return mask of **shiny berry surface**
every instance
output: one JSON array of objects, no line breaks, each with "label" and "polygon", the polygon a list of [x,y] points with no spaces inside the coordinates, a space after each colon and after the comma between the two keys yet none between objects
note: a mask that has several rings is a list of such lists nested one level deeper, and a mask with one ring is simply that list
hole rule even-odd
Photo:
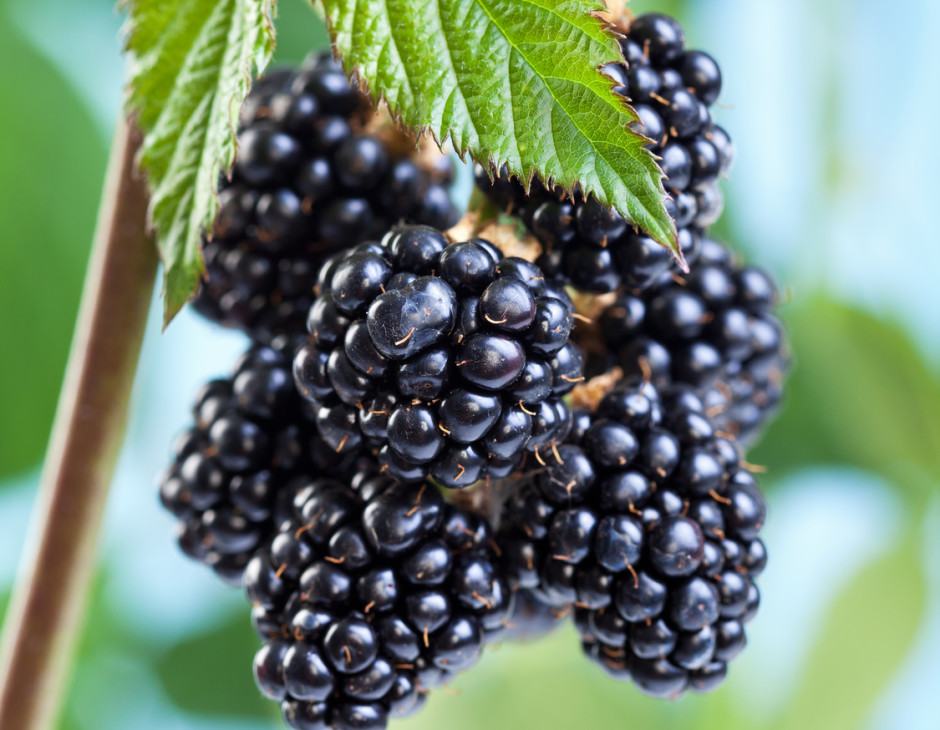
[{"label": "shiny berry surface", "polygon": [[409,159],[397,157],[384,141],[365,132],[369,108],[365,98],[349,83],[339,65],[327,56],[313,56],[294,70],[276,70],[258,80],[241,110],[236,164],[231,179],[222,179],[219,192],[220,208],[211,234],[202,242],[207,274],[194,304],[199,312],[210,319],[247,332],[254,340],[266,343],[280,335],[300,332],[313,299],[318,267],[331,253],[381,235],[390,225],[405,220],[449,228],[459,215],[446,190],[449,172],[422,169]]},{"label": "shiny berry surface", "polygon": [[766,563],[766,551],[758,535],[767,515],[763,499],[752,474],[742,470],[735,446],[714,431],[700,397],[682,388],[659,389],[638,379],[627,380],[602,399],[594,416],[579,412],[568,441],[546,456],[542,473],[514,493],[504,505],[498,538],[504,569],[513,586],[550,610],[573,611],[586,653],[617,678],[631,678],[645,693],[671,697],[689,688],[712,687],[724,674],[726,665],[743,645],[743,623],[755,615],[760,595],[754,582]]},{"label": "shiny berry surface", "polygon": [[244,584],[256,614],[255,625],[265,642],[255,659],[255,678],[264,695],[281,702],[284,717],[291,727],[385,727],[389,719],[408,715],[421,707],[429,690],[476,663],[485,644],[503,633],[513,613],[514,597],[497,567],[490,528],[484,520],[446,504],[432,484],[400,484],[373,468],[362,467],[351,484],[321,477],[300,486],[277,535],[257,552],[246,570]]},{"label": "shiny berry surface", "polygon": [[250,555],[273,534],[288,508],[298,482],[325,468],[340,474],[350,473],[355,465],[355,449],[338,456],[319,435],[303,401],[293,388],[288,343],[279,343],[275,346],[254,346],[239,361],[230,377],[209,381],[198,394],[192,408],[194,422],[176,443],[173,461],[160,480],[159,494],[162,505],[178,519],[178,542],[185,554],[211,568],[224,579],[237,584]]},{"label": "shiny berry surface", "polygon": [[744,445],[754,442],[779,403],[790,357],[781,324],[775,314],[779,294],[771,277],[759,268],[741,265],[726,246],[710,239],[702,239],[702,256],[687,276],[665,276],[645,291],[620,295],[601,315],[596,329],[582,336],[604,337],[610,357],[599,362],[602,370],[616,365],[629,375],[647,377],[658,387],[680,384],[691,386],[705,405],[715,428],[738,438]]},{"label": "shiny berry surface", "polygon": [[[406,482],[431,478],[449,488],[465,488],[486,477],[502,478],[521,468],[528,454],[540,453],[561,442],[570,426],[570,414],[563,398],[582,378],[582,355],[569,339],[575,322],[571,300],[562,288],[549,286],[544,272],[528,260],[503,257],[492,243],[479,239],[451,244],[437,228],[406,225],[393,228],[380,243],[359,246],[328,261],[321,276],[321,292],[307,316],[309,339],[297,352],[294,371],[297,388],[317,409],[322,438],[338,451],[362,447],[377,453],[386,473]],[[620,443],[620,451],[632,449],[630,443]]]}]

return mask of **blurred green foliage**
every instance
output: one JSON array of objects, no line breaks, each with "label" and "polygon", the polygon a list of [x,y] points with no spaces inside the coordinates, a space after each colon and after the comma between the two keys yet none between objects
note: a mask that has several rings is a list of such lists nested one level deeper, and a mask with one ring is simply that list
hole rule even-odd
[{"label": "blurred green foliage", "polygon": [[329,41],[326,29],[309,2],[305,0],[288,0],[278,4],[277,43],[273,63],[286,65],[299,63],[314,49],[325,49],[329,47]]},{"label": "blurred green foliage", "polygon": [[[151,653],[147,644],[128,624],[128,618],[120,608],[106,599],[107,575],[103,569],[97,577],[90,596],[90,609],[75,659],[75,666],[79,668],[90,665],[102,658],[117,654],[142,656]],[[83,730],[88,727],[88,697],[90,693],[102,694],[102,689],[84,680],[81,671],[73,673],[70,691],[60,722],[61,730]],[[132,688],[126,684],[128,677],[115,673],[107,689],[116,693],[128,693]]]},{"label": "blurred green foliage", "polygon": [[923,569],[920,558],[923,546],[921,529],[914,525],[892,550],[870,563],[852,580],[835,600],[826,618],[815,630],[818,638],[807,660],[798,685],[783,711],[769,726],[775,728],[854,728],[862,726],[878,699],[880,691],[889,683],[910,649],[924,618],[926,600]]},{"label": "blurred green foliage", "polygon": [[71,336],[86,260],[90,246],[106,156],[105,141],[77,94],[49,62],[17,34],[10,22],[0,19],[0,87],[5,95],[0,121],[0,218],[4,223],[4,241],[0,246],[0,307],[4,345],[3,370],[0,379],[0,401],[8,417],[0,418],[0,478],[34,466],[41,458],[50,429]]},{"label": "blurred green foliage", "polygon": [[807,297],[787,310],[786,315],[796,366],[788,382],[786,401],[781,413],[752,457],[778,475],[798,469],[809,463],[841,463],[869,469],[897,483],[911,500],[922,504],[925,490],[940,488],[940,374],[924,358],[899,323],[887,321],[824,296]]},{"label": "blurred green foliage", "polygon": [[[182,641],[166,649],[157,659],[155,669],[167,695],[180,708],[198,714],[244,718],[264,718],[274,715],[277,709],[257,693],[251,672],[232,672],[231,667],[246,666],[246,657],[253,656],[258,647],[258,642],[248,623],[245,612],[238,611],[227,617],[203,633],[187,637]],[[208,676],[214,678],[214,691],[207,693],[204,679]]]},{"label": "blurred green foliage", "polygon": [[[107,141],[78,92],[46,57],[18,33],[14,24],[0,14],[0,86],[5,92],[4,108],[16,112],[0,114],[0,189],[0,218],[5,224],[5,243],[0,246],[0,272],[4,273],[0,296],[4,339],[9,344],[0,379],[0,402],[12,417],[0,418],[0,478],[36,466],[45,451],[76,316],[85,266],[92,242],[98,202],[107,160]],[[327,47],[327,33],[307,2],[290,0],[281,4],[277,63],[297,63],[313,48]]]}]

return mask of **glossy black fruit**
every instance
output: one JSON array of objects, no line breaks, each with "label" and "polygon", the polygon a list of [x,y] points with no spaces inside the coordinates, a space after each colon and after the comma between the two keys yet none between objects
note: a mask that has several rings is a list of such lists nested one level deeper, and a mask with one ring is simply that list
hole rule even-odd
[{"label": "glossy black fruit", "polygon": [[689,387],[703,402],[714,427],[747,444],[755,440],[780,401],[789,358],[783,329],[774,312],[778,297],[773,279],[759,268],[740,265],[727,247],[708,238],[702,240],[700,258],[686,277],[665,277],[643,292],[622,294],[602,313],[596,330],[583,336],[606,339],[608,357],[594,359],[598,371],[618,365],[627,374],[648,378],[659,388],[678,383]]},{"label": "glossy black fruit", "polygon": [[196,310],[214,321],[246,331],[255,341],[268,342],[277,335],[299,333],[312,303],[319,265],[331,253],[381,235],[391,225],[404,219],[446,228],[456,222],[458,214],[445,189],[449,172],[424,170],[408,159],[396,158],[383,141],[362,131],[369,108],[363,96],[348,82],[339,65],[326,56],[314,56],[294,71],[274,71],[257,81],[240,114],[239,148],[232,178],[220,181],[220,208],[211,234],[203,243],[206,277],[194,303]]},{"label": "glossy black fruit", "polygon": [[353,727],[384,728],[389,718],[405,716],[420,708],[429,689],[477,662],[484,644],[503,633],[513,613],[513,595],[497,567],[490,528],[485,521],[445,503],[432,484],[401,484],[364,467],[349,484],[326,478],[316,479],[299,488],[278,533],[251,559],[243,581],[254,608],[255,626],[266,643],[255,658],[255,676],[262,693],[281,702],[285,720],[293,727]]},{"label": "glossy black fruit", "polygon": [[547,456],[544,470],[510,497],[503,509],[499,538],[503,567],[514,587],[549,610],[572,610],[587,654],[618,678],[631,677],[641,689],[657,696],[672,696],[689,687],[701,689],[713,686],[743,644],[743,622],[754,616],[760,598],[754,580],[766,564],[766,552],[758,534],[766,516],[764,501],[753,477],[742,469],[735,444],[715,432],[698,397],[682,389],[659,390],[641,380],[629,380],[603,398],[594,416],[578,412],[570,440]]},{"label": "glossy black fruit", "polygon": [[503,258],[493,245],[480,239],[449,245],[441,232],[428,226],[402,226],[393,228],[380,245],[367,243],[339,255],[324,265],[320,294],[308,316],[309,340],[297,353],[294,370],[297,387],[318,409],[322,437],[335,448],[363,444],[377,452],[385,470],[404,482],[431,477],[447,487],[462,488],[488,476],[504,477],[520,466],[527,453],[550,449],[565,437],[571,418],[562,397],[581,381],[581,352],[568,341],[574,324],[572,303],[563,289],[549,286],[541,269],[523,259]]},{"label": "glossy black fruit", "polygon": [[289,345],[277,342],[275,346],[255,346],[242,357],[230,377],[210,381],[199,393],[193,407],[194,423],[176,443],[173,462],[160,481],[160,500],[179,520],[179,543],[185,554],[211,567],[226,580],[237,584],[252,553],[271,536],[287,513],[297,485],[323,470],[351,475],[357,453],[353,450],[338,454],[324,443],[292,383]]}]

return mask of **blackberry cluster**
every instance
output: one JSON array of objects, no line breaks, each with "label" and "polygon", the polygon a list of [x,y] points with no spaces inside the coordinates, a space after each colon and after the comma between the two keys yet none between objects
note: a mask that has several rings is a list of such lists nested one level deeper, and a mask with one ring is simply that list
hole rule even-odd
[{"label": "blackberry cluster", "polygon": [[296,495],[292,517],[268,546],[254,557],[245,574],[245,586],[255,609],[255,626],[267,642],[254,659],[257,684],[267,696],[280,702],[286,723],[299,730],[385,728],[388,718],[409,715],[422,705],[429,690],[477,662],[485,642],[501,634],[513,609],[513,595],[496,567],[490,529],[484,521],[445,503],[432,484],[401,484],[387,477],[362,474],[350,484],[318,479]]},{"label": "blackberry cluster", "polygon": [[255,346],[242,357],[231,377],[210,381],[197,396],[193,409],[194,424],[178,439],[172,464],[161,479],[159,495],[163,506],[179,519],[178,544],[188,556],[207,565],[227,581],[237,584],[252,553],[269,537],[280,520],[284,518],[297,485],[323,469],[346,471],[352,468],[353,455],[337,455],[320,439],[312,422],[303,415],[304,403],[293,388],[289,357],[281,350],[267,346]]},{"label": "blackberry cluster", "polygon": [[[614,92],[630,100],[640,118],[635,130],[650,139],[649,148],[660,160],[668,194],[667,207],[678,228],[679,245],[689,263],[695,262],[702,231],[717,220],[724,206],[717,179],[732,165],[733,149],[729,135],[712,120],[709,109],[719,97],[722,81],[719,65],[706,52],[685,49],[683,30],[676,20],[658,13],[637,16],[620,42],[627,63],[611,63],[603,69],[615,82]],[[617,213],[576,191],[572,198],[535,182],[527,195],[519,181],[509,179],[504,172],[493,182],[482,168],[477,167],[477,184],[502,208],[516,211],[546,250],[538,263],[549,276],[559,277],[579,289],[592,292],[644,289],[674,267],[671,253],[653,240],[637,231]]]},{"label": "blackberry cluster", "polygon": [[302,330],[320,263],[333,252],[381,235],[391,225],[403,219],[448,228],[459,218],[446,187],[451,174],[449,167],[428,173],[408,158],[397,158],[382,140],[361,131],[370,110],[364,97],[350,85],[340,66],[328,56],[315,56],[294,72],[277,69],[257,82],[241,111],[237,158],[231,180],[221,180],[220,208],[211,238],[203,242],[207,276],[193,305],[209,319],[246,331],[258,342]]},{"label": "blackberry cluster", "polygon": [[540,475],[507,501],[499,538],[505,570],[514,586],[529,591],[546,606],[572,607],[586,654],[615,676],[632,679],[643,690],[656,696],[674,696],[688,688],[707,691],[723,679],[727,663],[745,646],[744,624],[756,613],[760,597],[753,579],[765,568],[766,551],[758,535],[765,516],[765,504],[753,477],[743,469],[735,442],[717,435],[699,398],[688,388],[674,388],[661,395],[653,385],[638,381],[612,391],[601,402],[596,414],[577,413],[568,443],[561,446]]},{"label": "blackberry cluster", "polygon": [[616,678],[630,679],[648,694],[664,697],[716,687],[746,640],[744,627],[760,607],[756,581],[767,560],[760,533],[767,508],[740,450],[753,440],[779,400],[788,358],[773,281],[759,269],[742,265],[706,232],[723,208],[717,181],[733,162],[731,139],[710,117],[722,85],[720,68],[707,53],[686,49],[681,26],[665,15],[636,17],[621,40],[624,59],[603,69],[639,114],[638,128],[662,163],[669,207],[690,272],[680,276],[668,251],[577,187],[570,195],[535,182],[529,192],[503,172],[491,181],[477,168],[478,185],[500,206],[519,215],[542,249],[535,262],[505,254],[487,238],[515,246],[515,227],[483,222],[482,237],[454,243],[444,233],[458,218],[447,191],[453,171],[420,167],[377,129],[366,100],[328,56],[312,57],[297,69],[272,71],[257,82],[241,110],[235,171],[220,183],[220,213],[202,247],[208,271],[194,306],[211,320],[246,331],[255,343],[228,377],[207,383],[193,406],[193,420],[159,486],[161,502],[179,519],[179,544],[187,554],[247,591],[254,628],[264,642],[253,663],[257,685],[297,730],[376,730],[421,708],[431,690],[474,664],[490,641],[536,639],[572,617],[586,655]]},{"label": "blackberry cluster", "polygon": [[377,452],[386,471],[404,481],[422,480],[429,475],[447,487],[466,487],[485,477],[505,477],[517,468],[526,454],[561,441],[571,418],[563,397],[582,379],[580,351],[568,340],[574,323],[572,303],[562,288],[548,283],[536,265],[519,258],[504,258],[490,242],[480,239],[449,245],[441,232],[429,227],[403,226],[392,230],[381,244],[361,244],[323,266],[319,295],[308,316],[309,340],[294,360],[297,389],[317,407],[316,421],[323,439],[338,451],[365,445]]},{"label": "blackberry cluster", "polygon": [[693,385],[704,399],[715,427],[749,443],[779,402],[788,361],[782,327],[773,313],[777,300],[776,286],[768,275],[756,267],[738,265],[729,249],[711,239],[703,239],[699,259],[687,277],[665,277],[660,283],[640,293],[623,293],[601,315],[595,338],[604,342],[603,352],[595,354],[593,367],[604,371],[618,364],[627,375],[642,375],[660,388],[674,382]]}]

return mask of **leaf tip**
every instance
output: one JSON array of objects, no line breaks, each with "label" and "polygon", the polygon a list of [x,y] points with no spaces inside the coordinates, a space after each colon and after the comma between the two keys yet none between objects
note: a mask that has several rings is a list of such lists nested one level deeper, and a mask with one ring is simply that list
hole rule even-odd
[{"label": "leaf tip", "polygon": [[187,300],[182,300],[177,296],[172,296],[165,287],[163,297],[163,310],[162,331],[165,332],[173,320],[181,311]]},{"label": "leaf tip", "polygon": [[172,321],[182,310],[185,305],[196,296],[202,279],[203,267],[201,255],[199,261],[195,267],[184,268],[170,264],[164,275],[162,296],[163,304],[163,319],[162,328],[164,332]]},{"label": "leaf tip", "polygon": [[181,305],[171,303],[168,299],[164,299],[163,315],[161,328],[161,332],[166,332],[173,320],[181,310]]}]

